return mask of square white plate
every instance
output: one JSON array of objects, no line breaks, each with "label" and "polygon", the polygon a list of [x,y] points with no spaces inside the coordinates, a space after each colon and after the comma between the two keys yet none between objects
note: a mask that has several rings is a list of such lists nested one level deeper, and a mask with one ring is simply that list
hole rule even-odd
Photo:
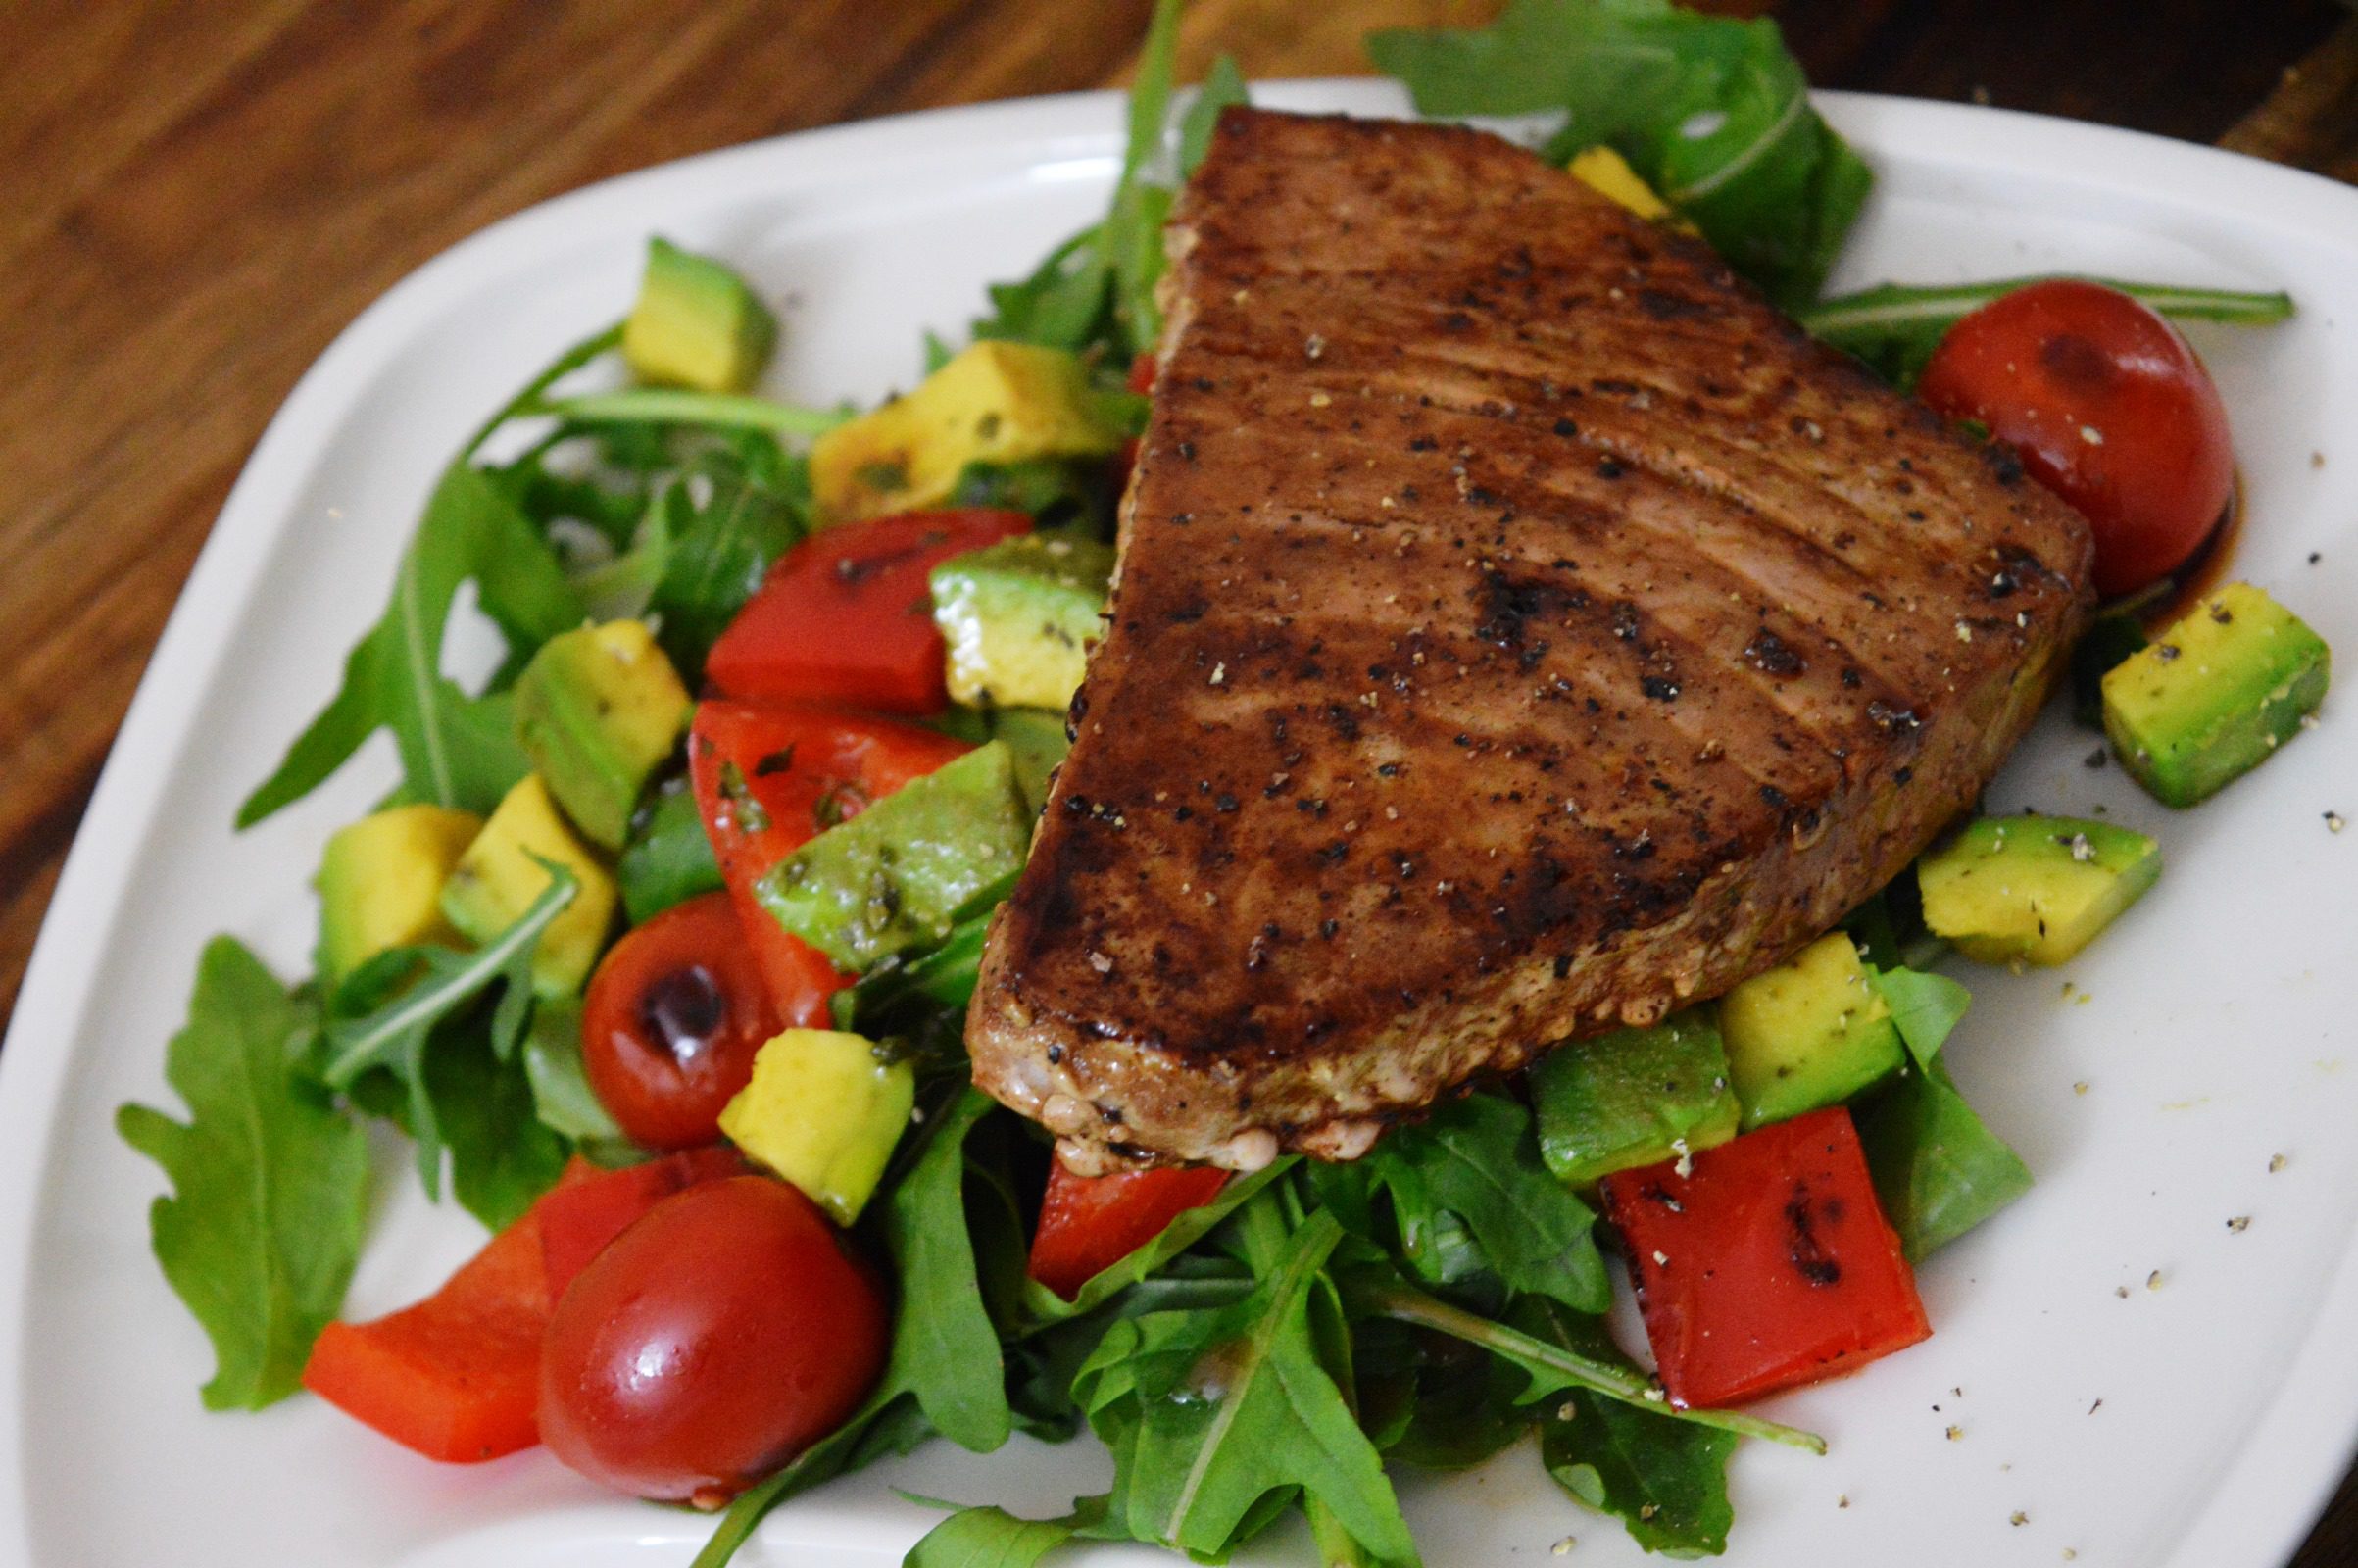
[{"label": "square white plate", "polygon": [[[1098,94],[946,112],[755,144],[612,181],[508,220],[425,267],[362,316],[296,388],[240,478],[153,661],[60,884],[0,1068],[0,1560],[56,1568],[685,1563],[706,1530],[698,1518],[605,1497],[537,1451],[470,1469],[419,1461],[307,1397],[257,1415],[205,1415],[195,1396],[210,1355],[149,1257],[144,1211],[161,1179],[109,1129],[119,1101],[172,1104],[160,1068],[205,938],[232,931],[291,975],[308,967],[318,848],[394,776],[382,736],[333,785],[241,838],[228,830],[236,803],[332,689],[348,642],[376,613],[430,480],[471,425],[554,352],[623,309],[650,230],[732,258],[786,307],[774,391],[811,400],[873,397],[917,376],[920,328],[958,329],[990,280],[1016,274],[1101,209],[1116,157],[1117,100]],[[1976,1009],[1949,1050],[1967,1093],[2039,1175],[2036,1193],[1922,1271],[1935,1339],[1855,1378],[1775,1401],[1768,1412],[1830,1436],[1827,1459],[1750,1444],[1736,1464],[1733,1562],[1751,1568],[2079,1562],[2223,1568],[2280,1563],[2347,1461],[2358,1423],[2358,1064],[2349,1061],[2358,937],[2358,833],[2330,834],[2324,812],[2358,814],[2358,732],[2333,710],[2323,727],[2196,813],[2169,813],[2112,769],[2083,766],[2094,741],[2052,714],[1995,787],[1994,805],[2111,814],[2162,838],[2169,865],[2159,887],[2073,967],[2018,977],[1975,969]],[[1837,285],[1971,279],[2055,270],[2293,292],[2299,319],[2267,331],[2193,330],[2233,412],[2250,509],[2235,570],[2273,589],[2346,653],[2358,644],[2358,191],[2203,148],[1997,112],[1830,94],[1824,108],[1876,165],[1881,183]],[[989,1459],[938,1446],[788,1505],[741,1561],[812,1567],[892,1562],[935,1516],[887,1487],[1048,1512],[1105,1482],[1102,1452],[1018,1443]],[[1639,1561],[1616,1524],[1583,1515],[1519,1448],[1468,1478],[1408,1477],[1408,1504],[1430,1564],[1540,1562],[1569,1534],[1584,1564]],[[473,1224],[390,1176],[347,1311],[368,1316],[419,1296],[480,1241]],[[1279,84],[1258,97],[1281,107],[1400,113],[1389,85]],[[1309,1561],[1300,1536],[1262,1547],[1253,1561]],[[1166,1562],[1155,1552],[1105,1549],[1087,1562]]]}]

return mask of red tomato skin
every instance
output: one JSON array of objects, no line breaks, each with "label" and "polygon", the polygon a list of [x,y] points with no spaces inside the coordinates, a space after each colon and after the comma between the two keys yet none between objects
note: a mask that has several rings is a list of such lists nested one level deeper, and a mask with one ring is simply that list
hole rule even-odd
[{"label": "red tomato skin", "polygon": [[888,1340],[885,1300],[869,1272],[850,1256],[817,1207],[789,1185],[761,1176],[740,1176],[688,1189],[664,1200],[620,1235],[572,1282],[552,1315],[541,1357],[539,1396],[543,1440],[557,1458],[595,1482],[643,1498],[715,1505],[787,1462],[849,1416],[882,1372]]},{"label": "red tomato skin", "polygon": [[927,577],[934,564],[1029,530],[1032,519],[1021,512],[974,509],[908,514],[824,530],[802,542],[782,559],[710,652],[706,678],[722,693],[739,698],[845,704],[894,713],[924,715],[946,709],[945,645],[932,619]]},{"label": "red tomato skin", "polygon": [[693,1186],[747,1173],[745,1160],[730,1145],[714,1144],[621,1168],[598,1171],[555,1189],[534,1205],[550,1302],[554,1302],[595,1256],[663,1199]]},{"label": "red tomato skin", "polygon": [[808,704],[770,704],[711,700],[697,706],[687,749],[692,790],[737,912],[739,925],[764,976],[780,1027],[828,1027],[828,997],[849,983],[814,950],[778,926],[753,896],[758,879],[812,836],[969,750],[969,744],[916,725]]},{"label": "red tomato skin", "polygon": [[2088,516],[2095,538],[2095,586],[2105,599],[2131,592],[2174,572],[2196,553],[2222,516],[2234,493],[2234,449],[2225,407],[2205,368],[2182,335],[2158,313],[2120,291],[2074,279],[2055,279],[2026,286],[1974,311],[1950,329],[1928,364],[1917,390],[1923,401],[1947,417],[1975,419],[2017,451],[2026,470]]},{"label": "red tomato skin", "polygon": [[1088,1280],[1154,1239],[1178,1214],[1212,1200],[1225,1184],[1229,1172],[1213,1167],[1155,1167],[1094,1177],[1075,1175],[1058,1162],[1053,1162],[1027,1268],[1031,1277],[1070,1301]]},{"label": "red tomato skin", "polygon": [[1646,1330],[1668,1396],[1681,1407],[1722,1407],[1845,1371],[1928,1338],[1932,1332],[1896,1237],[1883,1214],[1847,1108],[1837,1106],[1765,1127],[1691,1157],[1691,1174],[1681,1177],[1675,1161],[1610,1175],[1601,1184],[1605,1212],[1625,1242]]},{"label": "red tomato skin", "polygon": [[[685,901],[627,932],[602,960],[586,991],[582,1020],[583,1066],[598,1098],[631,1141],[654,1151],[683,1150],[717,1140],[719,1111],[750,1081],[755,1054],[782,1028],[761,964],[728,894],[715,892]],[[678,1051],[663,1021],[682,1019],[686,1008],[713,1021]]]}]

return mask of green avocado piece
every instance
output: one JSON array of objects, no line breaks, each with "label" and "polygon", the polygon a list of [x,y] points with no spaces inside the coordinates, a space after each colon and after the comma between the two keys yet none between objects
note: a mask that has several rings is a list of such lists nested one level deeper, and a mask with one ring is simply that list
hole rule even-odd
[{"label": "green avocado piece", "polygon": [[748,389],[760,375],[776,341],[777,320],[738,273],[717,261],[683,250],[659,237],[651,239],[641,290],[623,328],[622,351],[631,371],[642,381],[716,393],[736,393]]},{"label": "green avocado piece", "polygon": [[578,883],[574,898],[543,930],[531,960],[535,993],[544,999],[566,996],[580,989],[602,954],[618,901],[614,877],[597,854],[568,826],[541,776],[534,772],[513,786],[467,847],[441,888],[440,906],[453,927],[478,945],[493,939],[517,920],[552,882],[546,861],[565,867]]},{"label": "green avocado piece", "polygon": [[610,851],[621,849],[642,788],[657,766],[671,754],[692,706],[688,693],[644,621],[620,620],[563,633],[540,647],[516,683],[515,706],[517,739],[572,823],[589,839]]},{"label": "green avocado piece", "polygon": [[2324,699],[2331,676],[2329,648],[2312,629],[2255,586],[2235,582],[2203,600],[2145,648],[2113,667],[2102,680],[2103,726],[2128,771],[2158,800],[2177,808],[2196,805],[2265,760],[2295,734]]},{"label": "green avocado piece", "polygon": [[815,836],[763,875],[755,888],[757,900],[786,930],[823,953],[838,969],[858,974],[895,952],[937,945],[975,905],[1002,895],[1023,865],[1032,821],[1017,787],[1010,749],[996,740],[905,786],[851,819]]},{"label": "green avocado piece", "polygon": [[1115,556],[1114,547],[1091,538],[1038,532],[1013,538],[940,564],[929,576],[935,620],[948,646],[948,686],[955,701],[970,705],[1063,710],[1080,684],[1089,649],[1099,640]]},{"label": "green avocado piece", "polygon": [[1693,1008],[1650,1027],[1626,1029],[1558,1047],[1532,1070],[1530,1081],[1542,1156],[1551,1173],[1569,1185],[1586,1186],[1614,1171],[1647,1165],[1725,1143],[1737,1135],[1741,1113],[1719,1033],[1707,1008]]},{"label": "green avocado piece", "polygon": [[1011,755],[1017,787],[1031,815],[1036,817],[1044,806],[1053,773],[1067,755],[1071,746],[1062,713],[1029,709],[1002,709],[991,713],[991,737],[1006,743]]},{"label": "green avocado piece", "polygon": [[328,981],[341,979],[377,955],[397,948],[436,942],[458,947],[462,938],[442,914],[439,900],[444,883],[483,822],[474,813],[429,805],[410,805],[383,809],[338,830],[327,843],[316,883],[321,898],[320,964]]},{"label": "green avocado piece", "polygon": [[634,817],[632,829],[615,865],[626,917],[634,926],[686,900],[724,888],[724,881],[692,794],[682,774],[661,789]]},{"label": "green avocado piece", "polygon": [[2133,830],[2094,820],[2025,814],[1975,820],[1921,858],[1916,869],[1927,926],[1969,956],[1991,963],[2022,961],[2048,966],[2067,961],[2154,883],[2162,866],[2157,841]]},{"label": "green avocado piece", "polygon": [[1720,1001],[1720,1025],[1746,1131],[1842,1102],[1885,1079],[1904,1065],[1904,1048],[1889,1005],[1871,982],[1851,937],[1840,929],[1815,941],[1788,961],[1741,983]]}]

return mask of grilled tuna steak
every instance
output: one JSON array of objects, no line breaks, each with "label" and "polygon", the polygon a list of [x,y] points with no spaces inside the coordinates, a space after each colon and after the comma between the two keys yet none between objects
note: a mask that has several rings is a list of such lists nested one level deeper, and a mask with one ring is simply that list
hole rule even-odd
[{"label": "grilled tuna steak", "polygon": [[1018,888],[994,926],[966,1031],[978,1085],[1054,1131],[1076,1170],[1183,1159],[1253,1169],[1286,1149],[1352,1158],[1388,1124],[1479,1072],[1516,1067],[1560,1040],[1654,1019],[1783,958],[1894,875],[1978,793],[2046,696],[2088,595],[2091,537],[2077,514],[1773,312],[1704,247],[1644,222],[1505,140],[1459,128],[1229,110],[1171,224],[1170,310],[1151,426],[1128,497],[1111,624],[1071,710],[1076,735]]}]

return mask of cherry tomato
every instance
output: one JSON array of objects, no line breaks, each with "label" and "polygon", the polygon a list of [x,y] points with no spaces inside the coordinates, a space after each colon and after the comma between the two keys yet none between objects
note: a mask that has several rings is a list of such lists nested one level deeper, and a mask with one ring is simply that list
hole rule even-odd
[{"label": "cherry tomato", "polygon": [[2017,289],[1966,316],[1945,335],[1919,381],[1918,396],[1945,416],[1975,419],[2018,451],[2026,470],[2087,515],[2095,533],[2095,587],[2107,599],[2133,591],[2172,573],[2195,554],[2221,517],[2233,494],[2234,455],[2227,416],[2218,392],[2189,345],[2162,316],[2120,291],[2078,280],[2057,278]]},{"label": "cherry tomato", "polygon": [[882,1371],[889,1338],[884,1298],[869,1273],[850,1256],[818,1208],[793,1187],[762,1176],[741,1176],[691,1188],[663,1200],[619,1236],[577,1276],[557,1304],[542,1348],[539,1406],[542,1441],[561,1461],[594,1481],[644,1498],[717,1506],[839,1425],[860,1403]]},{"label": "cherry tomato", "polygon": [[755,1054],[781,1029],[760,963],[727,893],[712,893],[679,904],[627,933],[604,958],[587,989],[583,1016],[583,1063],[592,1089],[627,1136],[651,1150],[679,1150],[715,1141],[720,1110],[750,1081]]}]

